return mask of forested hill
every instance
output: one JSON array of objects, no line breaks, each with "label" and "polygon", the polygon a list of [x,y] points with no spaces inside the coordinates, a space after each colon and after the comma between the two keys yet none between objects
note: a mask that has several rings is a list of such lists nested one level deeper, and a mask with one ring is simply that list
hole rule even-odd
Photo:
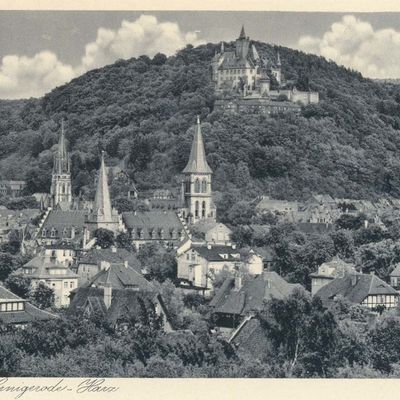
[{"label": "forested hill", "polygon": [[72,154],[74,192],[91,189],[101,149],[106,150],[108,163],[114,165],[125,158],[130,173],[140,190],[162,187],[177,187],[179,173],[187,162],[196,114],[201,114],[208,160],[214,171],[214,190],[224,193],[222,197],[217,195],[217,202],[230,203],[264,193],[280,198],[305,198],[310,192],[327,193],[341,197],[370,198],[385,195],[400,196],[400,86],[372,81],[322,58],[282,47],[276,48],[263,43],[256,43],[262,57],[274,58],[279,48],[285,78],[296,81],[301,89],[309,81],[310,89],[320,92],[321,103],[303,108],[301,116],[288,115],[270,118],[262,116],[236,115],[213,112],[214,95],[209,75],[209,62],[218,46],[211,44],[194,48],[189,46],[172,57],[158,55],[151,59],[145,56],[116,63],[87,73],[41,98],[18,101],[4,101],[0,103],[0,173],[3,178],[27,178],[30,191],[44,191],[49,189],[53,147],[57,141],[61,117],[66,119],[66,134]]}]

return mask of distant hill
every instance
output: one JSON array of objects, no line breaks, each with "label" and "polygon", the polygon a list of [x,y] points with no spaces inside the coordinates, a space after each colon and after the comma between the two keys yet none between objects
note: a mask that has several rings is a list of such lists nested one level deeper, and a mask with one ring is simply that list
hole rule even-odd
[{"label": "distant hill", "polygon": [[178,175],[187,161],[196,115],[201,115],[208,159],[214,171],[214,189],[225,194],[216,198],[221,208],[227,208],[236,201],[264,193],[280,198],[303,198],[313,191],[341,197],[372,198],[384,195],[400,196],[400,90],[397,85],[378,82],[363,78],[360,73],[346,69],[322,58],[286,48],[256,42],[261,57],[274,58],[278,49],[281,56],[283,73],[286,79],[293,80],[300,86],[309,79],[310,89],[320,92],[321,104],[304,107],[300,116],[288,115],[275,117],[235,115],[213,111],[214,94],[209,75],[209,62],[218,46],[209,44],[195,48],[189,46],[172,57],[158,55],[151,59],[145,56],[115,63],[89,72],[54,90],[40,99],[0,102],[0,174],[5,178],[26,178],[31,192],[49,190],[53,147],[57,140],[61,117],[66,119],[66,134],[72,151],[74,190],[90,190],[99,161],[100,149],[106,150],[109,163],[115,164],[124,158],[139,191],[159,187],[179,187]]}]

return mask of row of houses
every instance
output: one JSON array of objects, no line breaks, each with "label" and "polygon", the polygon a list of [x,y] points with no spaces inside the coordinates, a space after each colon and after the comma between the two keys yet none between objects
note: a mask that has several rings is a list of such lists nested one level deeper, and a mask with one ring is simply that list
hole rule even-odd
[{"label": "row of houses", "polygon": [[364,214],[368,220],[381,225],[381,217],[384,213],[396,210],[400,210],[400,200],[392,198],[383,198],[375,201],[340,198],[334,198],[329,195],[313,194],[305,202],[295,201],[290,201],[273,199],[268,196],[262,196],[255,200],[255,209],[259,214],[272,213],[286,220],[296,223],[332,224],[343,214],[355,215],[360,214]]}]

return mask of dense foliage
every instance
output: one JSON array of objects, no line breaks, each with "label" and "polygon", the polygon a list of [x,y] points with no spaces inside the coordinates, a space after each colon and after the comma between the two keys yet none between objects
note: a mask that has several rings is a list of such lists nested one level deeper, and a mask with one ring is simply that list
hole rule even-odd
[{"label": "dense foliage", "polygon": [[[0,135],[2,140],[0,174],[5,178],[27,178],[29,192],[47,191],[50,183],[53,147],[57,141],[60,119],[65,118],[67,122],[67,137],[72,154],[74,191],[92,195],[95,170],[98,166],[100,149],[105,149],[109,164],[125,159],[128,171],[140,190],[162,187],[179,187],[177,177],[187,160],[196,115],[201,114],[209,163],[214,171],[214,189],[224,195],[215,196],[222,216],[238,201],[265,192],[279,198],[303,198],[313,191],[344,197],[369,198],[384,194],[399,195],[400,146],[399,129],[400,90],[397,85],[374,82],[323,58],[280,47],[284,77],[303,90],[309,88],[320,93],[320,104],[304,107],[301,116],[285,115],[271,118],[251,115],[234,115],[212,111],[215,97],[209,74],[209,62],[217,46],[210,44],[196,48],[188,47],[171,57],[157,56],[152,60],[145,56],[116,63],[87,73],[39,99],[0,103]],[[261,55],[274,59],[277,49],[263,43],[257,43]]]}]

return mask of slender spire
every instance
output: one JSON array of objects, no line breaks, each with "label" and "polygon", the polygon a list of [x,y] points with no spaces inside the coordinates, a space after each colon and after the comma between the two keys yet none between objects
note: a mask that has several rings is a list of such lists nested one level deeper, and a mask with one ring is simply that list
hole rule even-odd
[{"label": "slender spire", "polygon": [[277,66],[279,66],[280,68],[281,64],[280,54],[278,50],[277,55]]},{"label": "slender spire", "polygon": [[244,26],[242,25],[241,31],[239,37],[239,39],[244,39],[246,38],[245,29],[244,31]]},{"label": "slender spire", "polygon": [[221,54],[224,53],[224,42],[221,42]]},{"label": "slender spire", "polygon": [[54,172],[59,173],[57,174],[69,173],[70,171],[69,159],[68,154],[66,147],[65,135],[64,128],[64,121],[62,118],[61,125],[61,131],[58,146],[57,152],[55,156],[54,163]]},{"label": "slender spire", "polygon": [[98,176],[96,193],[95,196],[93,211],[98,214],[102,214],[104,221],[108,222],[112,222],[112,213],[110,196],[107,177],[107,173],[104,160],[104,151],[102,151],[101,159],[101,163]]},{"label": "slender spire", "polygon": [[208,164],[206,159],[204,146],[202,134],[201,129],[200,118],[201,117],[197,116],[197,124],[194,137],[192,144],[191,150],[188,163],[182,173],[212,173],[212,171]]}]

